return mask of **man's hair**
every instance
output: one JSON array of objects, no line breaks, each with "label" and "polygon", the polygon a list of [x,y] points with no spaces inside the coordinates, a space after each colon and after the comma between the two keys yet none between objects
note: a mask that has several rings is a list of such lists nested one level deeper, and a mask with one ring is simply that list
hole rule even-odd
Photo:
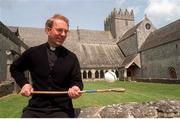
[{"label": "man's hair", "polygon": [[69,22],[68,18],[67,18],[64,16],[60,14],[55,14],[55,15],[51,17],[51,18],[46,21],[45,28],[52,28],[54,20],[57,19],[62,20],[66,22],[69,28]]}]

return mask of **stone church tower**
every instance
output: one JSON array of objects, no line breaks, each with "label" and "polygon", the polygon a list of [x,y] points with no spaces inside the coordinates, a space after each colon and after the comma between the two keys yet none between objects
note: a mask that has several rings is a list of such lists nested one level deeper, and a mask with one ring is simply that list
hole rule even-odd
[{"label": "stone church tower", "polygon": [[105,19],[104,24],[104,30],[106,31],[110,31],[114,39],[118,39],[116,40],[120,39],[125,32],[134,26],[134,14],[132,9],[130,12],[126,9],[127,10],[123,11],[121,9],[118,11],[115,9],[114,9],[109,16]]}]

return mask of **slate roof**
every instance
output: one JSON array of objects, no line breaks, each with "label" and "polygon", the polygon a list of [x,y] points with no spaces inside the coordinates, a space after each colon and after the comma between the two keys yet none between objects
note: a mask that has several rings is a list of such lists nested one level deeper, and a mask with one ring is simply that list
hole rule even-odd
[{"label": "slate roof", "polygon": [[130,55],[126,57],[125,57],[121,65],[121,67],[125,67],[125,66],[133,61],[133,59],[138,55],[136,54],[132,54],[134,55]]},{"label": "slate roof", "polygon": [[81,67],[87,68],[106,67],[120,67],[118,66],[122,63],[123,55],[120,51],[117,45],[100,44],[80,44],[80,49],[81,57],[80,61],[81,63]]},{"label": "slate roof", "polygon": [[122,41],[133,35],[136,31],[139,26],[143,21],[140,22],[136,25],[127,31],[120,39],[120,41]]},{"label": "slate roof", "polygon": [[[122,62],[123,55],[121,53],[116,43],[115,42],[116,40],[112,38],[111,33],[108,31],[87,30],[83,29],[78,29],[76,30],[70,30],[70,31],[66,40],[63,45],[69,49],[76,54],[80,62],[81,68],[95,68],[114,67],[118,67]],[[34,46],[47,42],[47,36],[43,29],[41,28],[31,28],[19,27],[19,33],[21,37],[22,38],[23,38],[25,43],[27,43],[30,47]]]},{"label": "slate roof", "polygon": [[110,32],[108,31],[104,31],[90,30],[80,29],[82,30],[78,30],[80,31],[78,32],[80,36],[80,42],[87,43],[108,43],[110,44],[115,43],[115,38],[114,40]]},{"label": "slate roof", "polygon": [[11,26],[7,26],[11,32],[12,31],[16,36],[19,36],[18,27]]},{"label": "slate roof", "polygon": [[[0,24],[0,34],[4,35],[6,37],[10,39],[8,40],[10,40],[16,44],[16,45],[24,47],[26,50],[28,47],[28,46],[18,38],[17,34],[15,33],[16,31],[16,29],[15,27],[13,28],[10,30],[9,27],[5,26],[1,21]],[[15,32],[12,32],[11,30],[13,29],[15,31]]]},{"label": "slate roof", "polygon": [[119,66],[125,68],[129,68],[132,64],[136,64],[136,66],[140,68],[141,67],[140,62],[140,54],[135,54],[131,55],[130,55],[126,57],[125,57],[121,65]]},{"label": "slate roof", "polygon": [[167,25],[166,26],[159,29],[151,33],[146,40],[140,49],[140,51],[142,51],[158,46],[169,42],[173,42],[172,41],[180,39],[180,19],[177,20]]},{"label": "slate roof", "polygon": [[45,29],[39,28],[35,28],[23,27],[19,27],[19,34],[22,40],[29,46],[30,46],[30,47],[39,45],[47,41],[47,36],[44,30]]}]

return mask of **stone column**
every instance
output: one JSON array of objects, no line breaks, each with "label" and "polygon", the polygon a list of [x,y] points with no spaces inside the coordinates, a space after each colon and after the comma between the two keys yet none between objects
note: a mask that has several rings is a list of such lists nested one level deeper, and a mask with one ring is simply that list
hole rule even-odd
[{"label": "stone column", "polygon": [[88,79],[88,70],[84,70],[86,71],[86,79]]},{"label": "stone column", "polygon": [[124,82],[126,78],[127,80],[127,69],[125,67],[124,72]]},{"label": "stone column", "polygon": [[81,70],[81,77],[83,80],[83,70]]},{"label": "stone column", "polygon": [[98,79],[100,79],[100,70],[97,70],[98,74]]},{"label": "stone column", "polygon": [[96,79],[95,78],[95,70],[93,69],[91,70],[92,76],[92,80]]},{"label": "stone column", "polygon": [[103,70],[104,80],[105,78],[105,76],[106,70]]}]

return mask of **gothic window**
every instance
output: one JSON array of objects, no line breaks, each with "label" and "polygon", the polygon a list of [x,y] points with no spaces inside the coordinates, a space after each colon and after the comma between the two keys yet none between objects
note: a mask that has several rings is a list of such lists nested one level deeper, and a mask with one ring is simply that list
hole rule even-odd
[{"label": "gothic window", "polygon": [[86,79],[87,78],[86,73],[86,71],[83,71],[83,79]]},{"label": "gothic window", "polygon": [[99,78],[99,72],[97,70],[95,73],[95,78]]},{"label": "gothic window", "polygon": [[176,71],[174,67],[169,67],[168,69],[169,71],[170,79],[177,79]]},{"label": "gothic window", "polygon": [[92,78],[92,74],[91,71],[88,71],[88,78]]},{"label": "gothic window", "polygon": [[147,24],[146,22],[145,27],[148,31],[151,27],[152,26],[148,23]]},{"label": "gothic window", "polygon": [[100,72],[100,78],[104,78],[104,73],[102,69]]}]

